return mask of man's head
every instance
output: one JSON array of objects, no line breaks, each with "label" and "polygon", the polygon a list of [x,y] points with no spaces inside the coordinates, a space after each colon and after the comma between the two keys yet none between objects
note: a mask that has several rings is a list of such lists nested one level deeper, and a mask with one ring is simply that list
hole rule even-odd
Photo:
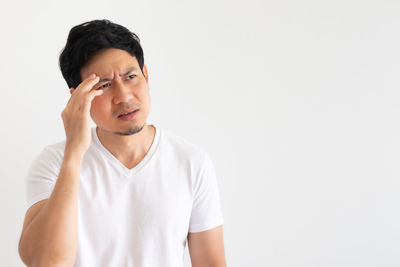
[{"label": "man's head", "polygon": [[[96,20],[78,25],[71,29],[66,45],[60,56],[60,67],[63,75],[72,93],[79,84],[93,73],[100,77],[100,81],[92,89],[103,89],[103,94],[94,98],[91,104],[90,114],[100,131],[122,135],[130,135],[141,131],[145,124],[150,110],[150,98],[148,90],[148,76],[147,69],[144,63],[143,52],[139,42],[139,38],[124,27],[106,20]],[[140,110],[133,114],[133,110]]]},{"label": "man's head", "polygon": [[120,25],[114,23],[108,20],[94,20],[77,25],[70,30],[66,45],[60,55],[59,60],[59,65],[63,76],[70,88],[75,88],[81,83],[82,79],[80,71],[83,66],[96,54],[102,50],[109,48],[115,48],[124,50],[136,58],[141,69],[143,69],[144,61],[144,57],[142,48],[140,44],[140,40],[137,35],[131,32],[126,28]]}]

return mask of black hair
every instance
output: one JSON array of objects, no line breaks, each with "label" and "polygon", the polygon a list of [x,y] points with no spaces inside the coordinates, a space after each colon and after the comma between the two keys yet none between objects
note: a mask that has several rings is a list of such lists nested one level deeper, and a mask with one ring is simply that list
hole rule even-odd
[{"label": "black hair", "polygon": [[80,72],[81,68],[96,54],[101,50],[108,48],[115,48],[124,50],[136,58],[143,73],[144,57],[143,50],[140,44],[140,39],[135,33],[131,32],[125,27],[107,20],[93,20],[75,26],[70,30],[66,44],[59,57],[59,66],[63,76],[70,88],[75,88],[81,83],[82,79]]}]

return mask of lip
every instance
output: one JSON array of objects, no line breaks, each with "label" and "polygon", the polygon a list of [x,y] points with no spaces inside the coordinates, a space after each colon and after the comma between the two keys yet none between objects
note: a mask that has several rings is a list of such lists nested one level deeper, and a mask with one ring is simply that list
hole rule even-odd
[{"label": "lip", "polygon": [[[133,109],[130,113],[129,111],[128,114],[126,115],[122,115],[124,116],[119,115],[118,118],[120,120],[126,121],[130,121],[136,118],[138,114],[139,110],[140,109]],[[122,112],[124,113],[120,113],[123,114],[127,113],[127,112]]]},{"label": "lip", "polygon": [[121,111],[117,116],[119,118],[121,115],[131,113],[135,111],[137,111],[140,109],[133,108],[131,109],[129,109]]}]

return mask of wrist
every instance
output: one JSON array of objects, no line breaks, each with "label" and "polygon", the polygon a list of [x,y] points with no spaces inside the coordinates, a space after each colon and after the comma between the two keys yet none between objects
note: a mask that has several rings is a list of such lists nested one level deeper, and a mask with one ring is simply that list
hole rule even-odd
[{"label": "wrist", "polygon": [[76,164],[80,165],[83,159],[85,152],[85,151],[67,146],[66,145],[64,152],[64,163],[72,164]]}]

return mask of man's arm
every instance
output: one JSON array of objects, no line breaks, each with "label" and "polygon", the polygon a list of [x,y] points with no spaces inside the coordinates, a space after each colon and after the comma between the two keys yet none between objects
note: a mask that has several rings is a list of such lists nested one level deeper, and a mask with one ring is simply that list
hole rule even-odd
[{"label": "man's arm", "polygon": [[206,231],[195,233],[188,233],[188,246],[192,264],[192,267],[226,267],[226,262],[225,257],[223,237],[223,230],[222,225],[214,228]]},{"label": "man's arm", "polygon": [[72,266],[75,261],[77,246],[77,198],[79,186],[79,174],[80,164],[79,159],[74,160],[66,156],[62,165],[60,173],[50,198],[37,203],[28,210],[25,221],[19,244],[19,254],[24,263],[28,266]]},{"label": "man's arm", "polygon": [[19,254],[24,263],[29,266],[38,266],[42,267],[51,266],[72,266],[75,261],[77,249],[78,221],[78,199],[80,172],[83,156],[89,147],[91,140],[90,112],[91,102],[96,96],[101,94],[103,90],[92,90],[92,87],[99,81],[99,77],[93,75],[86,79],[75,89],[71,88],[71,97],[62,113],[62,117],[66,134],[66,141],[64,155],[59,174],[53,190],[49,198],[32,206],[27,212],[19,244]]}]

